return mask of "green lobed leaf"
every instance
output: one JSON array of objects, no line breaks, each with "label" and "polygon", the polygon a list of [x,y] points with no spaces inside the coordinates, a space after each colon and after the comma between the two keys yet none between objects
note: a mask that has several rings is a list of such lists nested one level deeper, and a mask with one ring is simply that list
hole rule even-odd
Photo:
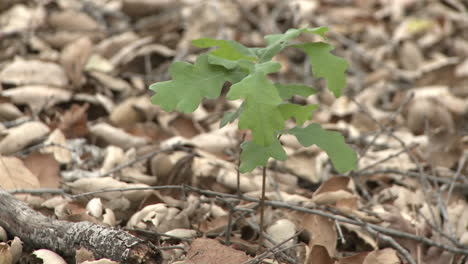
[{"label": "green lobed leaf", "polygon": [[251,50],[258,55],[256,56],[260,57],[259,62],[269,61],[277,54],[285,48],[290,45],[289,41],[298,37],[302,33],[306,32],[307,33],[311,33],[319,35],[325,38],[325,33],[329,29],[326,27],[321,27],[317,28],[313,28],[289,29],[285,33],[281,34],[276,34],[266,35],[265,38],[267,42],[267,47],[263,48],[256,48]]},{"label": "green lobed leaf", "polygon": [[259,166],[265,166],[269,158],[272,157],[278,160],[287,160],[287,155],[281,145],[280,141],[276,138],[270,145],[266,146],[257,145],[252,141],[247,141],[241,144],[242,152],[240,156],[241,164],[239,169],[241,173],[249,172]]},{"label": "green lobed leaf", "polygon": [[[275,86],[267,77],[265,71],[255,71],[241,81],[231,86],[230,90],[226,97],[230,100],[245,99],[244,104],[244,108],[239,119],[239,129],[250,129],[252,132],[253,140],[257,145],[266,146],[270,145],[276,138],[276,131],[284,129],[284,121],[281,113],[277,107],[282,101]],[[268,63],[271,66],[264,67],[258,64],[257,69],[267,69],[267,72],[275,67],[274,64]]]},{"label": "green lobed leaf", "polygon": [[192,41],[192,44],[197,47],[202,48],[217,47],[219,48],[210,52],[210,54],[223,58],[230,60],[237,60],[241,59],[254,60],[256,59],[255,55],[249,50],[250,49],[235,41],[227,40],[216,39],[206,38],[201,38]]},{"label": "green lobed leaf", "polygon": [[238,60],[247,60],[252,61],[256,60],[256,56],[250,49],[235,41],[225,40],[206,38],[201,38],[193,41],[192,40],[192,44],[197,47],[202,48],[218,47],[218,49],[213,50],[210,52],[209,61],[210,64],[220,65],[228,69],[233,69],[238,66]]},{"label": "green lobed leaf", "polygon": [[291,98],[295,95],[299,95],[305,97],[307,97],[313,94],[317,93],[317,91],[315,88],[304,85],[298,84],[286,84],[275,83],[275,85],[281,98],[285,100],[287,100]]},{"label": "green lobed leaf", "polygon": [[318,105],[302,105],[289,103],[285,103],[278,106],[279,109],[285,121],[286,120],[293,117],[294,117],[298,125],[303,125],[305,121],[310,120],[312,117],[314,109],[315,111],[318,107]]},{"label": "green lobed leaf", "polygon": [[235,111],[231,111],[225,112],[221,121],[220,122],[220,129],[229,123],[231,123],[237,119],[244,108],[244,103],[242,103],[240,107]]},{"label": "green lobed leaf", "polygon": [[296,45],[294,46],[301,49],[310,57],[310,63],[312,66],[312,71],[315,76],[319,78],[324,77],[328,85],[328,89],[337,97],[341,96],[342,90],[346,85],[345,76],[345,72],[348,66],[347,61],[330,53],[334,48],[333,46],[326,43],[320,42],[314,43],[308,43]]},{"label": "green lobed leaf", "polygon": [[314,123],[304,128],[298,127],[289,130],[288,133],[295,135],[298,140],[302,145],[307,147],[315,144],[327,153],[337,171],[342,173],[356,168],[357,160],[357,155],[351,147],[346,144],[343,136],[338,132],[325,130],[318,124]]},{"label": "green lobed leaf", "polygon": [[157,93],[151,97],[152,104],[160,105],[166,111],[178,110],[185,113],[193,112],[199,105],[204,97],[213,99],[219,96],[224,83],[234,78],[236,73],[227,70],[220,66],[212,65],[208,64],[208,54],[202,54],[197,59],[194,65],[186,62],[176,62],[171,65],[169,69],[170,74],[173,79],[169,81],[154,83],[149,88]]}]

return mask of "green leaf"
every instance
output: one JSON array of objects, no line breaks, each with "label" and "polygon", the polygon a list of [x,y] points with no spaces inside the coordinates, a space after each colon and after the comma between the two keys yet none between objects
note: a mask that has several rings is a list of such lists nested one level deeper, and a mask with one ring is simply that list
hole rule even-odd
[{"label": "green leaf", "polygon": [[245,99],[244,104],[244,109],[240,115],[239,124],[239,129],[250,129],[252,132],[253,140],[257,145],[266,146],[270,145],[276,138],[276,131],[284,129],[284,120],[277,106],[283,101],[278,93],[276,88],[273,84],[267,77],[264,72],[256,71],[242,80],[242,81],[231,86],[230,90],[226,97],[230,100]]},{"label": "green leaf", "polygon": [[312,71],[315,76],[319,78],[323,77],[327,81],[328,89],[337,97],[341,96],[342,89],[346,86],[345,76],[345,72],[349,64],[342,58],[341,58],[334,55],[329,52],[335,48],[333,46],[326,43],[320,42],[315,43],[307,43],[294,46],[301,49],[310,57],[310,63],[312,66]]},{"label": "green leaf", "polygon": [[194,65],[186,62],[176,62],[171,65],[169,69],[170,74],[173,80],[155,83],[150,86],[150,89],[157,93],[151,97],[152,104],[160,105],[166,111],[171,111],[175,109],[185,113],[193,112],[199,105],[204,97],[213,99],[219,96],[224,83],[232,78],[234,73],[227,70],[219,66],[208,64],[208,54],[202,54],[197,59]]},{"label": "green leaf", "polygon": [[244,108],[244,103],[242,103],[240,107],[235,111],[231,111],[225,112],[221,121],[220,122],[220,129],[229,123],[231,123],[237,119]]},{"label": "green leaf", "polygon": [[207,38],[201,38],[193,41],[192,42],[193,45],[200,48],[219,47],[218,49],[213,50],[210,52],[209,61],[210,64],[220,65],[228,69],[233,69],[237,67],[239,60],[247,60],[252,61],[256,60],[255,54],[248,48],[237,42],[228,40],[223,40]]},{"label": "green leaf", "polygon": [[241,144],[242,151],[240,157],[241,161],[240,170],[241,173],[250,172],[258,166],[265,166],[269,158],[272,157],[278,160],[287,160],[287,155],[281,145],[279,140],[275,139],[269,146],[261,146],[256,144],[252,141],[247,141]]},{"label": "green leaf", "polygon": [[341,173],[351,170],[356,168],[357,156],[353,149],[346,144],[344,138],[339,132],[325,130],[318,124],[314,123],[304,128],[297,127],[290,129],[288,133],[295,135],[298,140],[302,145],[307,147],[315,144],[327,153],[337,171]]},{"label": "green leaf", "polygon": [[326,39],[324,34],[328,31],[328,27],[321,27],[317,28],[308,29],[310,28],[292,29],[288,29],[285,33],[281,34],[276,34],[266,35],[265,38],[267,42],[267,47],[263,48],[257,48],[251,51],[257,54],[260,58],[259,62],[269,61],[277,54],[285,48],[290,45],[289,41],[298,37],[302,33],[306,32],[307,33],[311,33],[319,35]]},{"label": "green leaf", "polygon": [[315,88],[304,85],[298,84],[290,84],[284,85],[286,84],[275,83],[275,85],[278,90],[279,94],[282,99],[287,100],[291,98],[295,95],[299,95],[305,97],[307,97],[313,94],[317,93],[317,91]]},{"label": "green leaf", "polygon": [[242,59],[251,60],[255,60],[256,58],[254,54],[246,47],[239,43],[235,41],[206,38],[202,38],[191,41],[193,45],[200,48],[219,47],[219,48],[212,51],[209,53],[218,57],[230,60],[238,60]]},{"label": "green leaf", "polygon": [[302,105],[286,103],[278,106],[279,109],[284,119],[285,120],[290,119],[288,118],[294,117],[298,125],[303,125],[305,121],[310,120],[313,114],[313,111],[317,109],[319,105]]}]

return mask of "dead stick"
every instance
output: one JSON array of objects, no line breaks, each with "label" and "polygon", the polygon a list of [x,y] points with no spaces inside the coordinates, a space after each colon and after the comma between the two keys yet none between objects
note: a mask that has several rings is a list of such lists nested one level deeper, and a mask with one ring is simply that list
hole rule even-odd
[{"label": "dead stick", "polygon": [[19,237],[28,246],[35,248],[45,248],[53,251],[67,258],[73,259],[75,255],[75,251],[82,247],[92,252],[96,258],[108,258],[123,263],[129,263],[133,264],[140,263],[153,264],[162,263],[162,258],[159,250],[156,250],[142,240],[122,230],[102,226],[86,222],[71,222],[53,219],[45,216],[29,207],[4,190],[0,188],[0,224],[10,235]]}]

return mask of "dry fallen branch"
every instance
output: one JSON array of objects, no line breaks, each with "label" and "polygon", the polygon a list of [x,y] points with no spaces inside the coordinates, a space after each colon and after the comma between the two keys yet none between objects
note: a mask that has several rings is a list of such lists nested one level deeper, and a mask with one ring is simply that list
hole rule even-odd
[{"label": "dry fallen branch", "polygon": [[36,248],[46,248],[58,253],[67,258],[74,258],[76,250],[83,247],[93,253],[96,258],[107,258],[124,263],[143,263],[154,264],[163,262],[159,250],[155,249],[140,239],[122,230],[102,226],[86,222],[79,222],[75,223],[48,218],[40,213],[35,211],[5,191],[0,188],[0,225],[7,230],[10,235],[18,237],[29,246]]}]

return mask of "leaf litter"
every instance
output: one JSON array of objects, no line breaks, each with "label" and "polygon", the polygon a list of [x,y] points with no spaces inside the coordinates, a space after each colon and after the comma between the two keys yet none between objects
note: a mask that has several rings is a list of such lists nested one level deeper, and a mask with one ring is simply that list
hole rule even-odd
[{"label": "leaf litter", "polygon": [[[42,190],[42,194],[15,195],[51,217],[73,221],[85,220],[103,225],[125,228],[143,237],[146,231],[151,232],[150,240],[163,251],[164,263],[377,263],[463,263],[467,259],[468,234],[467,217],[468,81],[466,71],[468,52],[466,11],[468,7],[463,1],[346,1],[204,1],[136,1],[132,0],[43,2],[30,0],[0,3],[0,177],[0,187],[9,190]],[[332,52],[344,57],[349,65],[345,95],[337,100],[323,88],[323,82],[343,82],[327,78],[329,72],[318,73],[319,80],[307,74],[315,68],[303,59],[304,55],[287,49],[276,57],[284,66],[270,82],[304,83],[318,92],[290,98],[291,103],[321,103],[311,117],[323,127],[340,132],[353,149],[358,151],[358,169],[346,175],[340,175],[339,161],[332,161],[316,147],[302,148],[298,142],[301,131],[293,131],[278,141],[283,147],[287,161],[267,162],[267,196],[271,206],[266,213],[267,238],[263,252],[256,252],[258,237],[258,213],[255,200],[237,199],[237,167],[243,135],[233,123],[219,130],[222,113],[233,109],[233,102],[225,102],[225,96],[236,96],[236,89],[229,91],[221,84],[233,76],[224,76],[210,97],[221,95],[220,99],[201,99],[202,105],[192,114],[168,113],[150,103],[153,94],[145,91],[149,84],[169,79],[169,64],[175,59],[192,63],[201,49],[191,46],[191,40],[202,37],[235,40],[246,46],[263,46],[262,36],[308,25],[330,27],[327,36],[336,49]],[[253,199],[260,197],[262,170],[256,169],[240,176],[240,192]],[[0,258],[11,262],[18,258],[31,259],[30,252],[18,248],[17,242],[4,239],[0,244]],[[110,189],[120,190],[55,200],[62,195],[47,192],[44,187],[61,189],[74,195]],[[165,100],[166,108],[194,108],[189,104],[177,104]],[[341,68],[342,61],[328,61],[332,69]],[[316,35],[304,35],[307,41],[317,41]],[[60,257],[41,250],[41,256]],[[178,189],[167,190],[166,185],[179,185]],[[293,109],[285,109],[283,114],[294,115]],[[198,47],[209,47],[211,43],[199,43]],[[240,50],[239,57],[249,57]],[[139,189],[154,186],[162,189]]]}]

